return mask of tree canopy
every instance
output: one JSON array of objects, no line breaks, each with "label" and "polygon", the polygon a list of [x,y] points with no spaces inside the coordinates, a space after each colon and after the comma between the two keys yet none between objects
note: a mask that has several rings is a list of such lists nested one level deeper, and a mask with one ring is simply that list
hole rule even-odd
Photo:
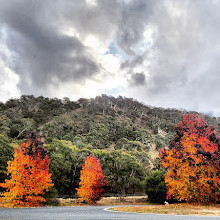
[{"label": "tree canopy", "polygon": [[176,126],[176,135],[170,143],[168,150],[164,148],[160,153],[161,162],[163,167],[167,169],[167,174],[165,174],[165,180],[168,189],[168,193],[178,200],[184,200],[190,202],[201,202],[206,203],[218,201],[220,194],[220,168],[219,164],[220,160],[220,140],[213,126],[208,126],[202,117],[201,117],[190,114],[183,116],[183,120]]},{"label": "tree canopy", "polygon": [[104,192],[104,186],[107,186],[108,182],[103,174],[100,162],[99,161],[96,157],[92,156],[89,156],[84,159],[84,163],[82,167],[80,178],[79,188],[77,189],[79,197],[81,197],[82,200],[93,204],[94,203],[99,200]]},{"label": "tree canopy", "polygon": [[51,179],[51,174],[49,174],[49,159],[44,148],[39,136],[32,132],[28,139],[22,143],[20,147],[14,151],[14,160],[8,162],[7,173],[10,177],[10,179],[6,179],[5,183],[1,183],[0,186],[7,189],[3,194],[3,199],[7,201],[6,206],[11,207],[17,206],[15,207],[34,206],[38,206],[46,200],[42,196],[49,188],[49,187],[53,186]]}]

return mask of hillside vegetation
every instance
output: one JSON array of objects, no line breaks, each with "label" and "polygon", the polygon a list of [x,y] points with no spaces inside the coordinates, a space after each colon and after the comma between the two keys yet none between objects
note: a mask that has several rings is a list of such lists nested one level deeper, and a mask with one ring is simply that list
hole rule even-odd
[{"label": "hillside vegetation", "polygon": [[[160,164],[158,154],[160,149],[167,146],[174,133],[175,126],[181,119],[183,115],[188,112],[184,110],[158,108],[146,105],[130,98],[126,98],[120,96],[116,98],[103,95],[92,99],[80,99],[75,102],[71,101],[67,98],[62,99],[28,96],[23,96],[19,99],[11,99],[4,103],[0,103],[0,159],[0,183],[6,178],[6,171],[7,161],[13,157],[13,148],[17,147],[22,141],[31,131],[35,130],[40,134],[44,141],[51,161],[50,168],[54,185],[59,195],[75,195],[75,190],[78,186],[80,172],[84,158],[88,155],[92,154],[99,158],[105,175],[109,183],[108,192],[115,194],[142,193],[144,188],[144,182],[147,174],[153,169],[160,169]],[[202,115],[204,119],[208,124],[212,124],[219,133],[220,130],[219,118],[212,117],[208,115]],[[194,114],[199,114],[196,112],[190,112]]]}]

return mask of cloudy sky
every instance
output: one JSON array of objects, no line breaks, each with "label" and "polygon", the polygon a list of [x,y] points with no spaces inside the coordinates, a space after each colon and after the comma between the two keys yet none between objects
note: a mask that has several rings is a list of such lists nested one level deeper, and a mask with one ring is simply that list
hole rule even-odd
[{"label": "cloudy sky", "polygon": [[73,100],[83,97],[89,98],[102,94],[131,97],[150,105],[165,107],[182,108],[204,112],[220,116],[220,0],[214,0],[36,0],[0,0],[0,100],[5,101],[12,97],[19,97],[23,94],[41,95],[51,97],[69,97]]}]

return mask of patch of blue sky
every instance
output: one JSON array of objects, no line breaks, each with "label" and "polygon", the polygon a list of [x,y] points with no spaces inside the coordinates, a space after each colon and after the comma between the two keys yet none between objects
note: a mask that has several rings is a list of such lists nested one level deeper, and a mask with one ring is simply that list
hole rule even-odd
[{"label": "patch of blue sky", "polygon": [[114,56],[120,56],[124,61],[127,60],[132,59],[132,56],[131,56],[126,53],[119,47],[115,41],[113,41],[109,44],[108,49],[108,50],[104,55],[110,54]]},{"label": "patch of blue sky", "polygon": [[138,42],[135,46],[131,48],[134,53],[132,56],[132,54],[128,54],[121,49],[114,40],[109,44],[108,49],[108,50],[104,55],[110,54],[114,56],[119,56],[124,60],[130,60],[134,58],[134,54],[137,55],[142,55],[147,49],[151,47],[151,42],[149,41],[144,41]]},{"label": "patch of blue sky", "polygon": [[108,51],[104,54],[110,54],[115,55],[120,54],[115,43],[113,42],[111,42],[108,47]]}]

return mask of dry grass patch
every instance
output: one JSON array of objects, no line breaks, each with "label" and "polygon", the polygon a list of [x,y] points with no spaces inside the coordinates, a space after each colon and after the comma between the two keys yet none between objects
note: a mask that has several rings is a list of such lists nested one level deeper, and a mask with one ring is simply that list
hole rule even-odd
[{"label": "dry grass patch", "polygon": [[[95,204],[97,205],[104,206],[123,205],[146,205],[147,196],[129,196],[127,197],[104,197],[99,201]],[[83,203],[77,198],[65,198],[67,199],[59,198],[55,198],[50,200],[49,206],[59,205],[60,206],[81,206],[90,205],[87,203]],[[0,208],[5,206],[6,205],[4,201],[1,201],[1,197],[0,200]]]},{"label": "dry grass patch", "polygon": [[144,213],[166,214],[185,215],[191,215],[210,216],[220,216],[220,205],[211,205],[207,206],[187,204],[172,204],[170,205],[155,205],[149,206],[129,207],[122,207],[112,208],[112,210],[117,211],[131,212]]},{"label": "dry grass patch", "polygon": [[71,198],[65,198],[67,199],[59,198],[54,199],[57,201],[60,206],[77,206],[81,205],[81,203],[79,199]]},{"label": "dry grass patch", "polygon": [[[104,197],[99,201],[95,204],[98,205],[104,206],[121,205],[146,205],[147,196],[129,196],[127,197]],[[80,199],[67,199],[57,198],[59,199],[55,199],[59,202],[60,206],[70,206],[89,205],[87,204],[81,203]]]},{"label": "dry grass patch", "polygon": [[103,197],[99,202],[98,200],[97,205],[109,206],[116,205],[146,205],[147,197],[145,196],[129,196],[125,197]]}]

